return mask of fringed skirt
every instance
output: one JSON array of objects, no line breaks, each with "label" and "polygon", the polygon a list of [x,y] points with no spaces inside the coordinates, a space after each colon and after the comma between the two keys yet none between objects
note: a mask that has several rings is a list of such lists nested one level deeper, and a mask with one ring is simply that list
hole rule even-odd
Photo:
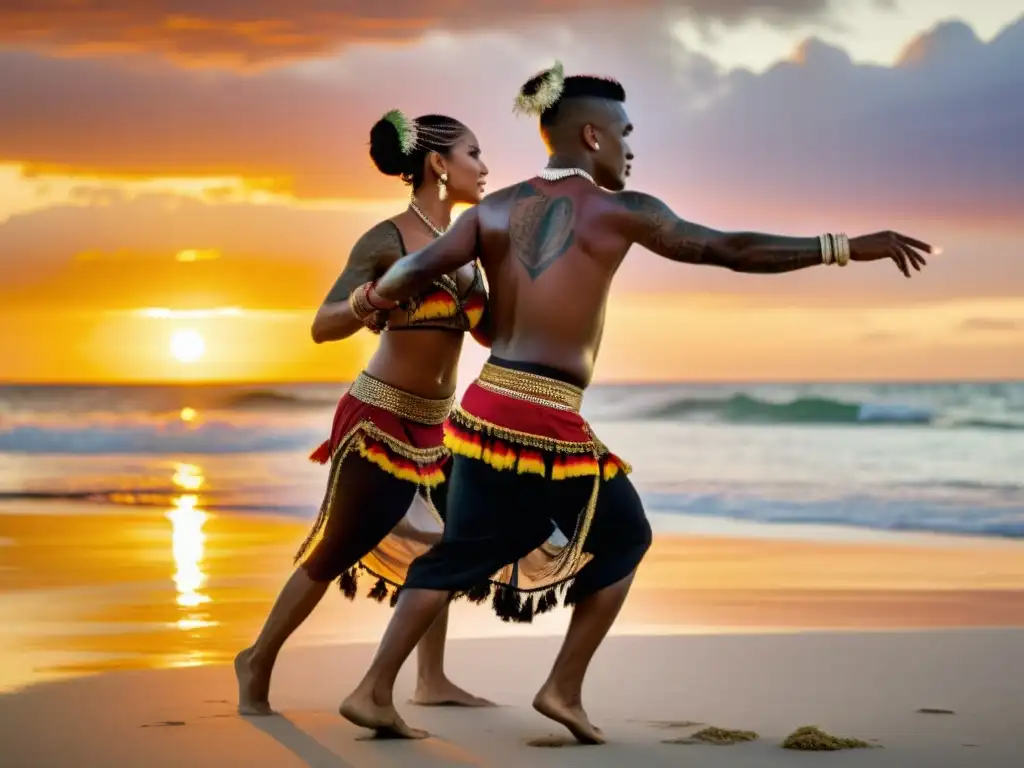
[{"label": "fringed skirt", "polygon": [[[474,538],[493,551],[478,553],[482,564],[520,548],[506,561],[491,563],[499,569],[488,575],[493,586],[477,584],[456,593],[480,602],[492,595],[494,611],[505,621],[530,622],[535,614],[548,611],[561,601],[570,602],[572,581],[593,556],[584,549],[606,485],[621,475],[623,482],[614,486],[617,497],[606,502],[639,514],[638,527],[649,529],[637,496],[625,476],[631,468],[598,440],[579,412],[583,389],[558,379],[506,366],[512,365],[492,357],[445,424],[445,444],[459,461],[480,462],[487,471],[468,469],[463,473],[472,489],[459,488],[460,476],[457,471],[448,496],[452,505],[458,500],[460,520],[475,515],[505,516],[505,521],[472,522],[464,532],[453,529],[415,571],[427,583],[439,588],[449,579],[466,581],[477,566],[468,564],[466,549]],[[523,547],[546,526],[555,533],[539,548]],[[473,512],[485,500],[475,495],[484,484],[490,484],[494,500],[486,509]],[[527,503],[518,509],[503,506],[510,497],[522,497]],[[409,585],[421,587],[417,577]]]},{"label": "fringed skirt", "polygon": [[367,596],[382,602],[390,596],[394,605],[411,562],[439,539],[443,525],[443,502],[435,505],[434,500],[442,496],[451,458],[444,444],[443,425],[454,399],[429,400],[401,391],[362,372],[340,401],[336,410],[331,435],[310,457],[314,462],[332,465],[327,488],[316,523],[296,555],[296,562],[305,565],[314,579],[339,579],[341,589],[349,599],[356,595],[360,570],[376,578]]}]

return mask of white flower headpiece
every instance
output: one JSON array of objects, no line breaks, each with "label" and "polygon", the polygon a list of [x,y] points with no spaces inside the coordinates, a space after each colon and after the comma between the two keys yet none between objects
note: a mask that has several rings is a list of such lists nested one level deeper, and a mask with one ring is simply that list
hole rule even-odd
[{"label": "white flower headpiece", "polygon": [[517,96],[513,108],[513,113],[538,117],[557,103],[563,92],[565,77],[562,63],[556,60],[553,66],[542,75],[539,83],[533,93],[527,94],[521,90]]}]

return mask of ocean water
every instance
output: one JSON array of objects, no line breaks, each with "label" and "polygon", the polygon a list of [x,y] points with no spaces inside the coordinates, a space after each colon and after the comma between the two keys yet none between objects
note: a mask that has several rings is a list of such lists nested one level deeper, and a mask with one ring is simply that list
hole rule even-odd
[{"label": "ocean water", "polygon": [[[770,524],[807,524],[1024,538],[1024,383],[963,384],[683,385],[594,386],[587,394],[584,411],[602,440],[634,465],[634,479],[650,509],[671,515],[739,520]],[[0,509],[47,508],[46,501],[86,512],[113,504],[167,506],[177,494],[201,491],[203,508],[224,514],[270,513],[312,518],[320,502],[327,470],[306,460],[309,451],[328,435],[334,405],[346,385],[178,387],[0,386]]]}]

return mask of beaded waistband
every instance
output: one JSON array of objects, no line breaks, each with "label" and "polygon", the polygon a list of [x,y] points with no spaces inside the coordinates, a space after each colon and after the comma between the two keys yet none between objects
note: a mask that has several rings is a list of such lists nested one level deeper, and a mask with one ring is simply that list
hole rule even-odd
[{"label": "beaded waistband", "polygon": [[454,395],[448,398],[437,400],[420,397],[389,385],[365,373],[360,373],[347,393],[365,403],[388,411],[404,419],[427,425],[436,425],[443,424],[447,418],[454,403]]},{"label": "beaded waistband", "polygon": [[480,387],[499,394],[543,406],[578,413],[581,409],[583,398],[583,389],[570,384],[537,374],[513,370],[486,362],[476,382]]}]

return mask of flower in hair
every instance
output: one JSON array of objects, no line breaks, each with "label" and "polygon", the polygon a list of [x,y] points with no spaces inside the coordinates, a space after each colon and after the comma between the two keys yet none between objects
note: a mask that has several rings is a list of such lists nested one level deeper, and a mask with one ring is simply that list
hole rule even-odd
[{"label": "flower in hair", "polygon": [[521,89],[516,98],[512,112],[524,115],[530,115],[538,117],[557,103],[563,92],[565,77],[562,63],[556,60],[553,66],[542,74],[534,78]]},{"label": "flower in hair", "polygon": [[418,135],[418,131],[416,121],[407,117],[401,110],[395,109],[386,113],[382,119],[392,124],[395,128],[398,134],[400,147],[403,154],[408,155],[414,151],[417,145]]}]

